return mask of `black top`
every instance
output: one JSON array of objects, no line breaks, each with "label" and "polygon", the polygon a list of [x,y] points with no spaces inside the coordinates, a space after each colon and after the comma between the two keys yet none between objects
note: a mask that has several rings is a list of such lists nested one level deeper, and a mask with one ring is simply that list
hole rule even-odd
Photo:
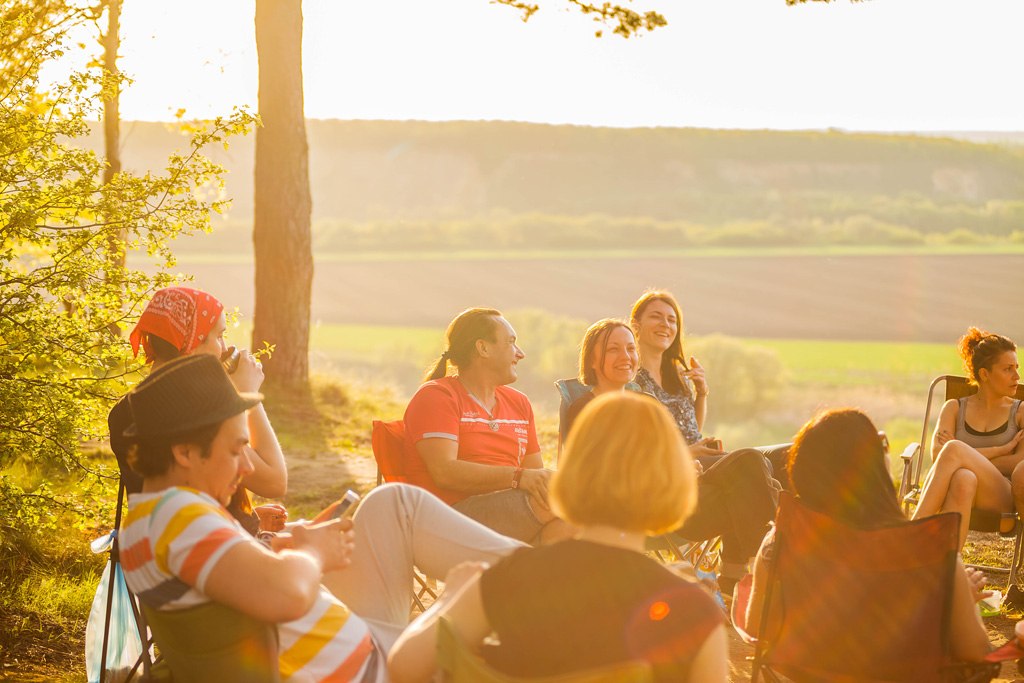
[{"label": "black top", "polygon": [[589,391],[578,398],[570,404],[566,414],[565,434],[568,435],[574,422],[584,407],[592,401],[596,396],[593,391]]},{"label": "black top", "polygon": [[694,657],[708,636],[724,619],[723,613],[704,589],[638,552],[577,540],[568,540],[549,546],[519,549],[482,574],[481,587],[484,610],[501,644],[484,648],[484,657],[497,669],[510,675],[527,676],[557,675],[637,659],[651,662],[657,681],[687,682]]}]

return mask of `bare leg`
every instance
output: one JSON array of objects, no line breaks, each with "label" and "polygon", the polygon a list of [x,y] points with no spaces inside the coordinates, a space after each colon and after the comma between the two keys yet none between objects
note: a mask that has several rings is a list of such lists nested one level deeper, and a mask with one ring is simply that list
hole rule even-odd
[{"label": "bare leg", "polygon": [[1011,489],[1015,505],[1019,516],[1024,520],[1024,460],[1014,468],[1011,477]]},{"label": "bare leg", "polygon": [[978,477],[970,470],[962,468],[955,471],[952,476],[947,494],[942,506],[942,512],[956,512],[960,513],[959,538],[959,548],[963,547],[968,533],[971,512],[978,490]]},{"label": "bare leg", "polygon": [[[1013,499],[1007,478],[986,458],[975,449],[958,440],[951,440],[943,446],[928,476],[922,498],[912,518],[917,519],[935,514],[940,511],[961,511],[961,545],[965,538],[971,507],[997,511],[1013,510]],[[961,468],[973,474],[973,480],[968,474],[958,475],[956,486],[951,486],[955,475]],[[974,488],[973,500],[968,504],[963,501]]]}]

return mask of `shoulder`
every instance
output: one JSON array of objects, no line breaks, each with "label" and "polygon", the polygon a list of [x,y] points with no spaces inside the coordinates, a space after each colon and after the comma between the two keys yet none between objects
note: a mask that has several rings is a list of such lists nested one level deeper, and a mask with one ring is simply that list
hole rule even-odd
[{"label": "shoulder", "polygon": [[184,525],[201,520],[219,526],[234,526],[234,520],[224,507],[208,495],[186,488],[172,487],[160,493],[152,502],[152,513],[154,520],[159,524],[168,524],[173,520],[176,525]]},{"label": "shoulder", "polygon": [[456,384],[457,380],[452,377],[445,377],[437,380],[431,380],[421,385],[410,401],[409,408],[429,406],[439,404],[459,404],[459,392]]},{"label": "shoulder", "polygon": [[960,399],[948,399],[943,405],[940,411],[940,417],[946,416],[947,417],[954,417],[959,413],[960,407]]},{"label": "shoulder", "polygon": [[496,388],[495,393],[510,403],[517,406],[521,409],[532,411],[532,407],[528,398],[523,392],[506,385],[503,385]]}]

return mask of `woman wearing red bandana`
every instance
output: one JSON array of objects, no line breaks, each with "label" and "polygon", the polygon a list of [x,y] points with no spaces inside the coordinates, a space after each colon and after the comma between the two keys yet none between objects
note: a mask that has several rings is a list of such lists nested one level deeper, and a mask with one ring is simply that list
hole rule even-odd
[{"label": "woman wearing red bandana", "polygon": [[[222,303],[206,292],[186,287],[169,287],[156,292],[129,336],[133,352],[137,356],[141,346],[147,362],[155,369],[180,356],[209,353],[219,358],[232,357],[231,364],[235,366],[234,355],[225,343],[226,320]],[[282,506],[273,504],[252,508],[246,489],[266,498],[278,498],[285,494],[287,487],[287,470],[283,454],[263,406],[259,404],[247,413],[250,443],[245,450],[254,470],[245,478],[228,508],[251,533],[282,530],[287,514]],[[141,491],[142,479],[127,464],[128,445],[122,433],[133,421],[127,401],[123,399],[112,408],[108,418],[111,448],[118,460],[122,480],[128,493]],[[246,350],[238,350],[237,366],[229,370],[231,379],[239,392],[258,392],[264,378],[261,364]]]}]

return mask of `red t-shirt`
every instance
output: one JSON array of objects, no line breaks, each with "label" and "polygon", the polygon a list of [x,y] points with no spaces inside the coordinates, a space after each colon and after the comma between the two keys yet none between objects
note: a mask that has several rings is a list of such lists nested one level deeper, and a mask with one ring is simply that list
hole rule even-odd
[{"label": "red t-shirt", "polygon": [[416,443],[426,438],[447,438],[458,443],[458,459],[482,464],[520,467],[524,457],[540,451],[532,408],[525,395],[511,387],[500,386],[495,389],[496,404],[491,415],[471,396],[456,377],[445,377],[424,383],[411,400],[404,416],[406,432],[406,472],[411,483],[422,486],[452,505],[468,495],[464,493],[440,488],[434,482],[416,448]]}]

